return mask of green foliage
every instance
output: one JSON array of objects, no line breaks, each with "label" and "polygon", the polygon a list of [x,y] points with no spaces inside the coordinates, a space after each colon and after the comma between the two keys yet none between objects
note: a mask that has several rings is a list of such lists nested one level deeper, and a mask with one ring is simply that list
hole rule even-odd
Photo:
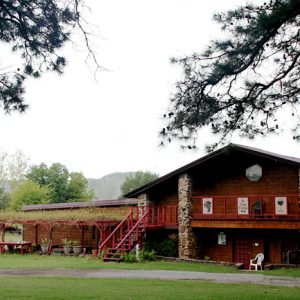
[{"label": "green foliage", "polygon": [[0,211],[0,220],[4,220],[8,223],[20,223],[28,221],[38,221],[36,222],[47,221],[52,222],[64,220],[77,224],[77,222],[89,220],[90,221],[114,221],[118,222],[124,219],[126,215],[128,215],[128,207],[101,207],[103,208],[90,207],[90,208],[58,210],[41,211],[43,210],[21,212],[12,210]]},{"label": "green foliage", "polygon": [[141,262],[146,261],[154,261],[156,258],[156,252],[153,250],[149,251],[145,250],[141,250],[139,254],[139,258]]},{"label": "green foliage", "polygon": [[69,173],[68,169],[63,165],[59,163],[54,163],[48,168],[46,164],[42,163],[37,166],[32,166],[30,170],[27,174],[27,178],[35,182],[41,186],[48,186],[51,190],[51,203],[58,203],[78,201],[83,201],[92,199],[94,195],[93,191],[88,191],[88,185],[87,180],[82,173],[75,172]]},{"label": "green foliage", "polygon": [[69,239],[66,238],[62,239],[62,244],[66,246],[72,246],[73,245],[73,241],[71,240],[67,240]]},{"label": "green foliage", "polygon": [[[69,1],[51,0],[44,1],[34,0],[24,0],[20,1],[2,0],[0,3],[0,41],[9,44],[13,53],[18,54],[23,60],[24,65],[13,68],[8,66],[2,66],[0,74],[0,102],[3,108],[6,112],[17,111],[24,112],[28,106],[24,102],[23,95],[25,91],[24,86],[24,82],[28,77],[35,78],[39,78],[45,71],[54,71],[61,75],[66,64],[66,58],[61,55],[60,52],[64,45],[71,40],[71,33],[77,29],[83,36],[90,57],[99,68],[94,54],[91,50],[89,43],[89,37],[84,28],[87,23],[82,21],[81,11],[83,10],[84,5],[82,0],[73,0]],[[5,62],[5,57],[1,59]]]},{"label": "green foliage", "polygon": [[88,182],[86,178],[84,177],[82,173],[76,172],[72,172],[74,173],[70,173],[70,178],[68,187],[67,198],[68,199],[90,200],[90,199],[94,198],[95,194],[93,191],[88,191]]},{"label": "green foliage", "polygon": [[156,254],[154,250],[149,251],[145,250],[140,250],[138,259],[137,260],[136,254],[132,251],[124,254],[124,261],[127,262],[139,262],[150,261],[154,261],[156,257]]},{"label": "green foliage", "polygon": [[129,263],[133,262],[137,262],[136,254],[133,252],[127,252],[129,253],[125,253],[124,256],[124,261],[127,262],[131,262]]},{"label": "green foliage", "polygon": [[12,196],[10,207],[15,210],[20,210],[24,204],[25,205],[32,204],[49,203],[50,199],[51,191],[47,186],[42,186],[42,187],[38,184],[34,182],[30,181],[26,181],[16,189]]},{"label": "green foliage", "polygon": [[300,55],[299,38],[300,14],[300,0],[268,0],[262,6],[247,4],[243,7],[224,13],[217,14],[213,16],[225,32],[223,39],[212,41],[204,52],[181,58],[174,58],[170,61],[183,67],[184,78],[176,83],[176,90],[173,94],[168,111],[164,115],[166,122],[165,126],[161,131],[162,145],[170,142],[174,139],[179,141],[182,147],[191,149],[195,147],[200,128],[209,128],[217,140],[215,144],[210,145],[207,150],[212,150],[221,143],[227,143],[235,132],[250,139],[256,136],[264,136],[274,133],[280,133],[282,128],[286,126],[285,117],[282,117],[282,112],[289,112],[293,123],[292,128],[293,139],[300,139],[300,118],[298,113],[300,93],[300,68],[299,59]]},{"label": "green foliage", "polygon": [[159,175],[155,173],[138,171],[134,174],[128,176],[125,180],[121,187],[121,191],[123,196],[136,189],[158,178],[160,176]]},{"label": "green foliage", "polygon": [[176,234],[168,236],[164,235],[154,235],[149,234],[146,239],[145,244],[145,250],[150,251],[154,250],[157,255],[169,257],[178,257],[178,239]]}]

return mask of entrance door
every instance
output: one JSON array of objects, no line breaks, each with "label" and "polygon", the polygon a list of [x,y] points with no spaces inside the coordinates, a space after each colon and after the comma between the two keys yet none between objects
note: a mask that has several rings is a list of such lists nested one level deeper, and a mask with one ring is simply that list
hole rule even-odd
[{"label": "entrance door", "polygon": [[241,263],[243,263],[245,269],[249,268],[250,256],[250,245],[251,245],[249,237],[243,237],[237,236],[235,240],[234,251],[234,262]]}]

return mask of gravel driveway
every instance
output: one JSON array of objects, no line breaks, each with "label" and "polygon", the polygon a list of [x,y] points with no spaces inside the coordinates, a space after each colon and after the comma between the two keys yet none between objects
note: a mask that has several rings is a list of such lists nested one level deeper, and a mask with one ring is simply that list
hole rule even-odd
[{"label": "gravel driveway", "polygon": [[300,278],[273,276],[268,276],[260,274],[256,272],[238,274],[226,273],[228,274],[197,272],[179,271],[157,270],[129,270],[105,269],[77,270],[69,269],[39,270],[9,269],[0,269],[0,276],[66,276],[71,277],[94,278],[116,278],[139,279],[153,279],[176,280],[197,280],[224,283],[246,283],[266,285],[285,286],[294,287],[292,286],[300,287]]}]

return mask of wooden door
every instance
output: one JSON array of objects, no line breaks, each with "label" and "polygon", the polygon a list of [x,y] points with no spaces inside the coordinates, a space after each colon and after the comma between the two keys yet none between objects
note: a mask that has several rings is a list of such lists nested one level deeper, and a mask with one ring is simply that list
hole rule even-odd
[{"label": "wooden door", "polygon": [[243,237],[237,236],[235,240],[234,247],[234,262],[241,263],[243,263],[245,269],[249,268],[249,266],[251,250],[250,245],[251,247],[250,238],[248,237]]}]

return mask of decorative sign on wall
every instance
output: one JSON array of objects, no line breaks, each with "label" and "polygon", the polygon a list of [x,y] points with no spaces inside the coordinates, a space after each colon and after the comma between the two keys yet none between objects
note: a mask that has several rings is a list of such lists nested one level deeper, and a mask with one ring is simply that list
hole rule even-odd
[{"label": "decorative sign on wall", "polygon": [[226,234],[224,232],[220,232],[218,235],[218,245],[226,245]]},{"label": "decorative sign on wall", "polygon": [[262,170],[261,166],[260,166],[257,164],[254,165],[246,169],[246,176],[250,181],[254,181],[254,182],[259,180],[262,176]]},{"label": "decorative sign on wall", "polygon": [[285,197],[275,197],[275,211],[276,215],[287,215],[287,198]]},{"label": "decorative sign on wall", "polygon": [[203,214],[212,214],[213,210],[213,198],[203,198]]},{"label": "decorative sign on wall", "polygon": [[238,214],[244,215],[249,214],[249,210],[248,199],[247,197],[241,197],[237,199],[238,209]]}]

